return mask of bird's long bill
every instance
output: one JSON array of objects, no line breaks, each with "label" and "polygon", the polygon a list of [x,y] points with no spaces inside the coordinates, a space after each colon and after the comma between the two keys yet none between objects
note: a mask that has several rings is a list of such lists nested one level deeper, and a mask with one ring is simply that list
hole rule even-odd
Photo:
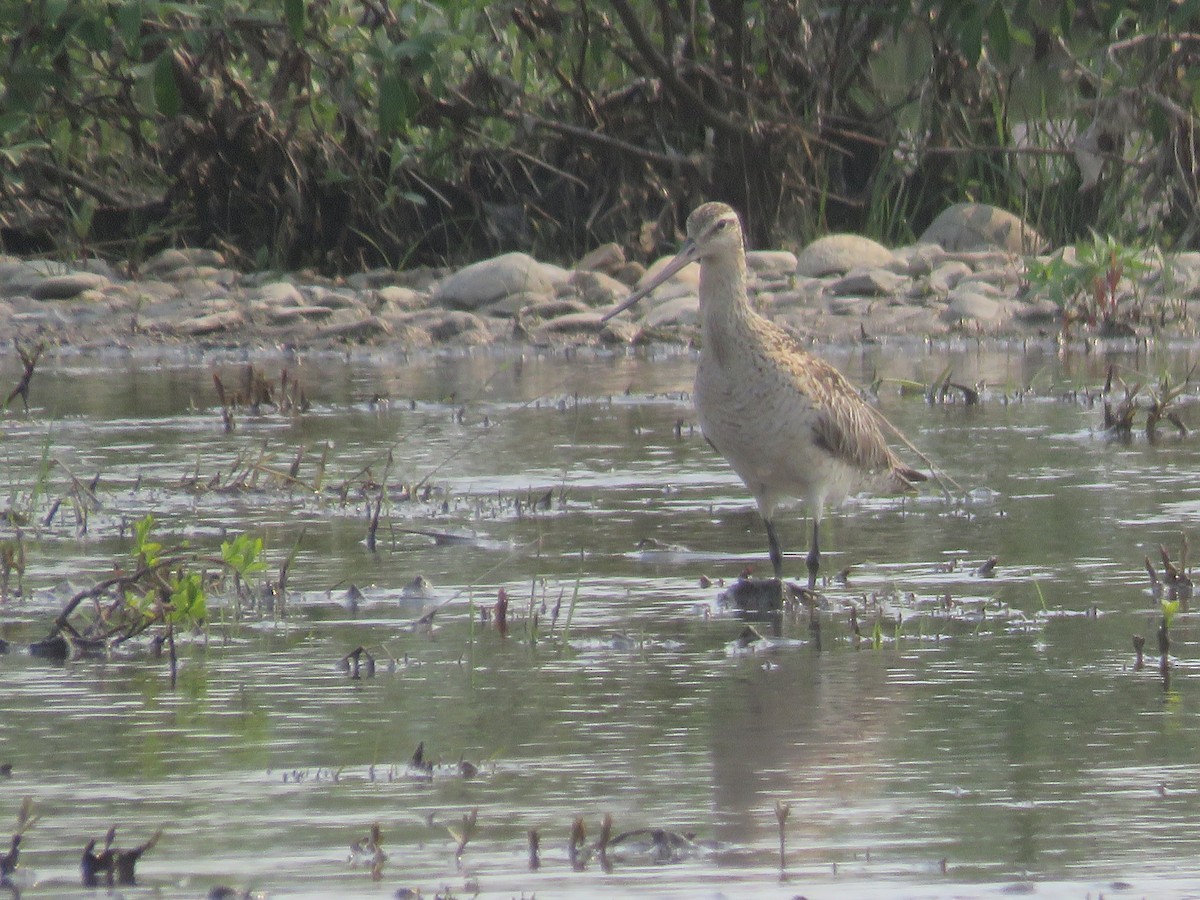
[{"label": "bird's long bill", "polygon": [[693,240],[687,239],[675,257],[671,259],[653,279],[636,290],[624,301],[618,306],[604,315],[600,321],[605,322],[631,307],[636,303],[670,278],[676,273],[694,261],[696,248]]}]

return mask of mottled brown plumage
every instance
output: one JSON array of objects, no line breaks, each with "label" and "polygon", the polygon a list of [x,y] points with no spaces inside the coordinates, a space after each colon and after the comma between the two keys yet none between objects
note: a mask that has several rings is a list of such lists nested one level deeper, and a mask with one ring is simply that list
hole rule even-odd
[{"label": "mottled brown plumage", "polygon": [[747,289],[747,269],[740,220],[731,208],[721,203],[707,203],[697,208],[687,220],[687,240],[674,259],[605,318],[620,313],[692,261],[701,264],[699,293],[702,339],[694,396],[702,432],[742,479],[755,498],[767,530],[772,564],[777,578],[782,578],[782,554],[773,521],[778,501],[791,496],[807,502],[814,518],[813,537],[807,560],[810,588],[814,588],[819,564],[819,525],[826,502],[837,503],[860,491],[887,493],[908,492],[927,476],[903,464],[884,439],[883,420],[836,368],[805,350],[789,333],[751,309]]}]

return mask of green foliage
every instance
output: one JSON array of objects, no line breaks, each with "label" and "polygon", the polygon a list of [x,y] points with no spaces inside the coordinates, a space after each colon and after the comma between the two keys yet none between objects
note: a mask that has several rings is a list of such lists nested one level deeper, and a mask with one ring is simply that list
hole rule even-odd
[{"label": "green foliage", "polygon": [[134,524],[134,554],[139,568],[149,568],[157,565],[163,548],[162,544],[150,538],[150,533],[156,523],[152,514],[148,514]]},{"label": "green foliage", "polygon": [[240,534],[230,541],[224,541],[221,545],[221,555],[225,565],[245,579],[254,574],[260,573],[266,570],[266,563],[262,558],[264,544],[261,537],[251,537],[246,534]]},{"label": "green foliage", "polygon": [[1066,324],[1074,321],[1111,328],[1121,323],[1124,313],[1120,306],[1122,278],[1129,277],[1136,281],[1151,269],[1146,251],[1123,245],[1110,236],[1093,233],[1091,242],[1075,245],[1070,253],[1059,251],[1046,261],[1032,260],[1028,263],[1027,278],[1034,290],[1050,299],[1061,308]]},{"label": "green foliage", "polygon": [[1181,245],[1200,243],[1193,110],[1200,95],[1200,70],[1191,57],[1200,9],[1197,0],[1050,4],[924,0],[839,5],[765,0],[734,8],[714,3],[655,5],[641,0],[564,4],[522,0],[501,7],[478,0],[433,4],[224,0],[58,0],[52,3],[0,4],[0,29],[9,39],[0,61],[0,221],[40,250],[141,252],[169,242],[208,243],[241,251],[243,264],[316,264],[335,269],[412,259],[434,262],[504,246],[552,245],[565,257],[613,239],[651,253],[674,242],[681,215],[700,199],[725,199],[744,212],[753,242],[807,239],[826,229],[869,230],[888,240],[909,239],[949,203],[970,198],[1026,213],[1055,244],[1077,239],[1091,228],[1126,241],[1148,235]]}]

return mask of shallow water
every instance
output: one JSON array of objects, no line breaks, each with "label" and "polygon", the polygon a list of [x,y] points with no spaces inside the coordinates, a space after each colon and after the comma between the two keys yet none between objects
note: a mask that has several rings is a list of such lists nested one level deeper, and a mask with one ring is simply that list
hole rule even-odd
[{"label": "shallow water", "polygon": [[[885,344],[826,354],[862,385],[882,376],[879,406],[960,488],[910,499],[861,499],[827,517],[822,532],[825,573],[851,567],[847,581],[824,585],[821,652],[811,648],[807,613],[785,616],[781,633],[744,649],[735,642],[745,626],[716,600],[746,565],[769,572],[761,526],[742,486],[700,437],[688,394],[695,359],[685,351],[470,354],[255,359],[272,380],[286,367],[313,405],[300,415],[242,411],[226,434],[211,376],[235,385],[246,363],[231,356],[53,357],[37,369],[28,416],[15,405],[0,421],[0,510],[31,509],[23,596],[0,605],[0,637],[19,646],[0,658],[0,761],[14,768],[0,783],[0,845],[27,795],[42,817],[21,846],[25,897],[78,892],[81,848],[116,823],[122,846],[166,832],[139,864],[137,896],[199,897],[218,882],[285,897],[390,896],[399,888],[501,896],[880,896],[1196,896],[1200,891],[1200,837],[1190,823],[1200,787],[1200,702],[1195,618],[1182,612],[1171,625],[1173,663],[1165,685],[1156,661],[1134,672],[1133,633],[1153,647],[1161,611],[1142,564],[1164,544],[1174,556],[1200,514],[1197,441],[1164,428],[1161,441],[1115,441],[1100,433],[1101,405],[1090,401],[1114,362],[1128,382],[1187,374],[1196,347],[1058,354],[1053,347]],[[216,599],[210,629],[185,641],[177,686],[141,643],[106,660],[50,664],[18,650],[43,635],[68,597],[129,561],[129,524],[152,512],[160,539],[215,551],[224,535],[246,530],[266,538],[271,578],[295,545],[284,612],[240,617]],[[573,818],[583,816],[591,842],[608,812],[616,832],[657,827],[694,838],[669,864],[644,847],[574,871],[566,850]],[[932,404],[898,382],[932,382],[949,365],[957,382],[984,385],[981,405]],[[389,857],[378,884],[346,857],[376,821]],[[779,517],[790,575],[802,577],[808,525],[799,509]],[[374,553],[367,549],[366,469],[389,488]],[[336,661],[360,644],[380,660],[374,677],[348,678]],[[503,587],[510,597],[508,636],[478,619]],[[457,862],[449,828],[478,808],[478,830]],[[71,502],[72,475],[86,484],[98,474],[95,509]],[[407,766],[418,742],[439,765],[428,779]],[[775,802],[790,803],[782,870]],[[528,830],[541,835],[542,867],[529,870]],[[1191,388],[1180,399],[1183,421],[1200,427]],[[0,369],[4,395],[20,374],[10,353]],[[404,589],[418,575],[431,584],[424,598]],[[301,456],[295,482],[272,477]],[[433,631],[412,623],[437,604]],[[991,555],[999,558],[992,578],[977,572]],[[450,543],[419,531],[470,538]],[[852,604],[863,636],[850,634]]]}]

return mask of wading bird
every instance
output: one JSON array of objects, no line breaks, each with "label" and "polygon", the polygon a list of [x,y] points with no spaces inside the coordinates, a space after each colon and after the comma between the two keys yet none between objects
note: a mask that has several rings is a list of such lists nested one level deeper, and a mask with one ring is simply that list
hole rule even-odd
[{"label": "wading bird", "polygon": [[783,556],[774,521],[777,506],[784,497],[805,500],[813,519],[812,541],[806,558],[809,590],[815,590],[819,563],[819,529],[825,503],[839,503],[856,492],[907,493],[928,476],[903,464],[886,442],[883,430],[892,428],[836,368],[805,350],[793,336],[752,309],[747,290],[748,273],[740,221],[735,211],[723,203],[711,202],[698,207],[687,220],[687,236],[678,254],[652,279],[604,317],[605,321],[625,310],[693,261],[700,264],[699,297],[702,343],[694,387],[694,399],[702,433],[739,476],[754,497],[766,529],[775,579],[783,581]]}]

